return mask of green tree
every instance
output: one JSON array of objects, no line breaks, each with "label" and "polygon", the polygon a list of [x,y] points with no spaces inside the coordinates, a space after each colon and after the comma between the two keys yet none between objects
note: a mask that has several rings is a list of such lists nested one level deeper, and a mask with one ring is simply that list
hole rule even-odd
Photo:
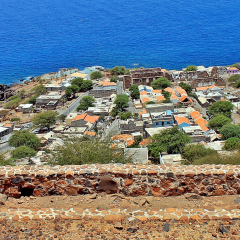
[{"label": "green tree", "polygon": [[76,96],[75,97],[76,93],[80,91],[80,87],[76,85],[71,85],[73,86],[70,86],[72,91],[73,97],[73,98],[77,97]]},{"label": "green tree", "polygon": [[134,141],[135,142],[126,148],[140,148],[139,143],[143,140],[142,136],[138,136]]},{"label": "green tree", "polygon": [[83,82],[84,81],[83,78],[79,78],[81,77],[77,78],[76,78],[72,80],[71,85],[77,85],[80,89],[81,90]]},{"label": "green tree", "polygon": [[185,71],[197,71],[197,66],[193,65],[189,65],[189,67],[188,65]]},{"label": "green tree", "polygon": [[82,90],[87,91],[91,89],[92,89],[93,83],[91,80],[84,80],[82,86]]},{"label": "green tree", "polygon": [[52,125],[56,123],[57,117],[58,114],[56,112],[52,111],[47,111],[40,113],[35,116],[32,120],[33,124],[36,126],[41,126],[41,128],[47,127],[48,128]]},{"label": "green tree", "polygon": [[232,124],[226,124],[228,125],[224,125],[220,130],[220,134],[222,135],[222,139],[224,139],[225,140],[233,137],[240,138],[240,126]]},{"label": "green tree", "polygon": [[95,71],[90,74],[90,79],[93,80],[99,79],[103,77],[103,74],[99,71]]},{"label": "green tree", "polygon": [[22,158],[35,156],[37,152],[33,149],[27,146],[20,146],[15,149],[14,150],[12,153],[12,158],[14,159],[18,159]]},{"label": "green tree", "polygon": [[84,96],[80,101],[80,103],[78,107],[77,106],[77,111],[84,110],[84,111],[88,109],[89,107],[93,107],[95,105],[93,104],[95,100],[93,97],[89,96]]},{"label": "green tree", "polygon": [[132,85],[131,85],[129,89],[131,98],[135,99],[139,99],[140,93],[138,87],[138,85],[134,84]]},{"label": "green tree", "polygon": [[110,82],[114,82],[117,83],[118,79],[118,77],[117,76],[113,76],[110,78]]},{"label": "green tree", "polygon": [[125,157],[123,149],[119,149],[111,148],[111,142],[101,141],[97,139],[93,139],[76,137],[64,137],[62,146],[57,146],[52,153],[52,158],[49,159],[49,164],[54,165],[76,165],[89,164],[93,164],[100,163],[98,164],[115,163],[125,163],[130,162],[130,159]]},{"label": "green tree", "polygon": [[225,141],[224,148],[226,150],[232,150],[239,149],[240,145],[240,139],[235,137],[231,137],[233,138],[230,138]]},{"label": "green tree", "polygon": [[123,94],[121,95],[117,95],[116,100],[115,98],[114,104],[116,104],[116,108],[121,111],[124,111],[127,106],[128,108],[128,105],[129,99],[127,95]]},{"label": "green tree", "polygon": [[41,142],[39,138],[34,135],[36,134],[30,133],[26,130],[21,130],[17,132],[13,132],[13,133],[9,140],[9,145],[15,147],[23,146],[27,146],[31,148],[36,149],[40,147],[41,146]]},{"label": "green tree", "polygon": [[118,109],[114,108],[113,108],[110,113],[110,114],[112,117],[116,117],[120,112]]},{"label": "green tree", "polygon": [[72,90],[71,86],[68,86],[65,90],[65,95],[68,100],[72,95]]},{"label": "green tree", "polygon": [[231,102],[227,101],[218,101],[214,103],[209,107],[209,113],[212,115],[222,114],[226,116],[227,117],[231,117],[231,112],[234,108],[234,106]]},{"label": "green tree", "polygon": [[110,69],[110,73],[113,75],[124,75],[126,71],[126,68],[123,66],[119,66],[121,67],[117,66],[113,67],[115,68]]},{"label": "green tree", "polygon": [[121,118],[119,119],[125,120],[133,117],[132,112],[121,112],[117,115]]},{"label": "green tree", "polygon": [[181,131],[177,126],[172,127],[174,128],[167,129],[162,131],[161,133],[153,135],[152,139],[153,141],[152,143],[148,145],[148,149],[150,153],[150,156],[152,156],[154,160],[154,161],[159,163],[159,153],[166,152],[170,153],[168,154],[182,153],[183,150],[185,146],[189,141],[190,143],[190,137],[186,134]]},{"label": "green tree", "polygon": [[207,149],[204,145],[200,144],[189,144],[183,149],[182,156],[185,160],[184,164],[192,164],[194,160],[196,160],[202,157],[203,157],[215,154],[218,152],[212,149],[208,148]]},{"label": "green tree", "polygon": [[183,82],[182,82],[178,85],[185,90],[188,94],[192,92],[192,88],[191,85],[187,84]]},{"label": "green tree", "polygon": [[240,74],[234,74],[232,75],[228,78],[228,82],[232,83],[236,83],[239,79],[240,81]]},{"label": "green tree", "polygon": [[208,123],[208,124],[212,129],[217,130],[218,130],[223,126],[227,124],[230,124],[231,123],[231,119],[229,119],[229,118],[225,116],[220,114],[221,115],[218,115],[211,119]]},{"label": "green tree", "polygon": [[67,116],[63,114],[60,115],[56,118],[61,121],[65,121],[65,120]]},{"label": "green tree", "polygon": [[151,85],[153,88],[154,89],[164,89],[171,86],[171,82],[165,77],[160,77],[162,78],[159,78],[152,82]]}]

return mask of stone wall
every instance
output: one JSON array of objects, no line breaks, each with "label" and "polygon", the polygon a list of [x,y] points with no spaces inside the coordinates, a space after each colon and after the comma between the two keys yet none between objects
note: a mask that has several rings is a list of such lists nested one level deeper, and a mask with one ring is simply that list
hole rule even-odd
[{"label": "stone wall", "polygon": [[227,166],[217,165],[185,166],[161,165],[136,165],[128,164],[124,165],[118,164],[111,164],[101,165],[97,164],[95,165],[67,166],[45,166],[41,167],[37,166],[21,166],[17,167],[3,166],[0,169],[0,193],[13,197],[30,196],[65,195],[89,194],[102,192],[111,193],[120,193],[129,196],[138,196],[142,195],[149,196],[178,196],[187,193],[194,193],[203,196],[234,195],[240,193],[240,166],[225,165]]}]

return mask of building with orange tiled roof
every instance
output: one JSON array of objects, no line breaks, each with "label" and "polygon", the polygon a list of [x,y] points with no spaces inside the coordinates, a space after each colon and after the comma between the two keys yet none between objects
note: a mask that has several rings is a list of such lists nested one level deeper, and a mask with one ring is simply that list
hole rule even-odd
[{"label": "building with orange tiled roof", "polygon": [[145,113],[147,113],[147,110],[143,110],[143,111],[139,113],[139,117],[140,116]]},{"label": "building with orange tiled roof", "polygon": [[187,105],[192,105],[193,104],[193,100],[187,96],[186,95],[182,95],[180,99],[180,102],[183,104],[189,106]]},{"label": "building with orange tiled roof", "polygon": [[180,117],[176,115],[177,116],[174,116],[176,122],[178,127],[180,127],[182,129],[184,127],[190,127],[191,126],[188,118],[184,117]]},{"label": "building with orange tiled roof", "polygon": [[86,114],[81,114],[76,116],[76,118],[75,116],[71,122],[71,126],[76,127],[89,127],[87,128],[92,129],[96,124],[99,119],[99,116],[91,116],[85,113]]},{"label": "building with orange tiled roof", "polygon": [[149,94],[145,91],[141,91],[140,95],[146,95]]},{"label": "building with orange tiled roof", "polygon": [[94,132],[89,131],[85,131],[84,135],[89,135],[87,136],[95,137],[96,135],[96,133]]},{"label": "building with orange tiled roof", "polygon": [[87,115],[84,119],[84,120],[93,124],[97,121],[98,121],[99,117],[100,116],[93,116]]},{"label": "building with orange tiled roof", "polygon": [[199,91],[203,91],[208,89],[208,87],[206,86],[204,87],[197,87],[196,90]]},{"label": "building with orange tiled roof", "polygon": [[128,134],[118,134],[120,135],[116,135],[111,138],[113,140],[125,140],[125,141],[129,140],[133,140],[134,137],[132,135]]},{"label": "building with orange tiled roof", "polygon": [[102,81],[104,82],[100,82],[99,85],[106,86],[116,86],[116,83],[108,81]]},{"label": "building with orange tiled roof", "polygon": [[188,118],[182,117],[178,117],[176,120],[178,125],[182,124],[184,122],[189,124],[190,123]]},{"label": "building with orange tiled roof", "polygon": [[135,141],[133,140],[127,140],[126,143],[127,147],[128,146],[132,145]]},{"label": "building with orange tiled roof", "polygon": [[87,116],[86,112],[85,114],[78,115],[71,121],[76,121],[82,119],[83,119]]},{"label": "building with orange tiled roof", "polygon": [[138,144],[141,146],[146,146],[151,143],[151,140],[149,139],[144,139]]},{"label": "building with orange tiled roof", "polygon": [[209,128],[205,125],[204,124],[201,128],[203,132],[209,131]]},{"label": "building with orange tiled roof", "polygon": [[208,122],[204,119],[200,117],[194,121],[201,127],[208,124]]},{"label": "building with orange tiled roof", "polygon": [[152,93],[161,93],[163,91],[159,89],[155,89],[157,90],[152,90]]},{"label": "building with orange tiled roof", "polygon": [[157,99],[157,101],[163,101],[167,99],[163,96],[158,96]]},{"label": "building with orange tiled roof", "polygon": [[176,105],[179,101],[179,99],[175,93],[172,93],[171,98],[170,96],[170,101],[174,104]]},{"label": "building with orange tiled roof", "polygon": [[171,88],[169,87],[168,87],[163,90],[171,93],[175,91]]},{"label": "building with orange tiled roof", "polygon": [[145,96],[142,100],[141,98],[142,103],[150,102],[150,98],[146,97]]},{"label": "building with orange tiled roof", "polygon": [[3,126],[9,128],[13,127],[13,124],[11,123],[7,123]]},{"label": "building with orange tiled roof", "polygon": [[190,112],[190,114],[192,118],[196,116],[201,117],[201,114],[197,111],[194,111]]},{"label": "building with orange tiled roof", "polygon": [[235,67],[230,67],[227,71],[229,75],[236,74],[238,74],[239,73],[239,69]]}]

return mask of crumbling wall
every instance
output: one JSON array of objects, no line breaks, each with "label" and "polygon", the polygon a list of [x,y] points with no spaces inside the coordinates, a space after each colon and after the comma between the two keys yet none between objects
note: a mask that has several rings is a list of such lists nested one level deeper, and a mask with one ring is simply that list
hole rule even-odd
[{"label": "crumbling wall", "polygon": [[94,193],[105,192],[109,194],[114,193],[121,193],[128,196],[137,196],[141,195],[152,196],[178,196],[187,193],[194,193],[202,196],[233,195],[240,193],[240,166],[220,165],[184,166],[162,165],[134,165],[128,164],[124,165],[118,164],[108,164],[104,165],[94,164],[93,165],[69,166],[46,166],[40,167],[36,166],[0,167],[0,193],[13,197],[30,196],[65,195],[90,194]]}]

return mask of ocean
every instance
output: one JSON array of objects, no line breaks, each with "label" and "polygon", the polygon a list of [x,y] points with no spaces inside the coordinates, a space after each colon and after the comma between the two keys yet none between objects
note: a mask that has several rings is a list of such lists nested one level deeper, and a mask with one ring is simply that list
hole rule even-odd
[{"label": "ocean", "polygon": [[240,43],[238,37],[239,33],[240,17],[239,13],[240,0],[187,0],[130,0],[87,0],[83,1],[75,0],[62,1],[56,0],[43,0],[39,1],[31,0],[0,0],[0,83],[11,84],[29,76],[38,76],[48,72],[54,72],[63,67],[76,67],[80,69],[94,65],[100,65],[106,68],[111,68],[117,65],[121,65],[131,68],[136,66],[143,67],[160,67],[168,69],[181,69],[191,64],[208,66],[232,64],[239,61]]}]

